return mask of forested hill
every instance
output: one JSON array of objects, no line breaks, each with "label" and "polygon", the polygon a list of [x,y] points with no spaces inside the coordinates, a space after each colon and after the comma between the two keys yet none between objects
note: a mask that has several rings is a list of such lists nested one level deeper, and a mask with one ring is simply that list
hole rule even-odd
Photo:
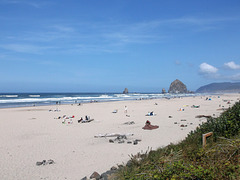
[{"label": "forested hill", "polygon": [[240,91],[240,82],[236,83],[226,82],[222,82],[224,83],[213,83],[203,86],[196,90],[196,93],[223,93],[227,92],[232,93],[239,93]]}]

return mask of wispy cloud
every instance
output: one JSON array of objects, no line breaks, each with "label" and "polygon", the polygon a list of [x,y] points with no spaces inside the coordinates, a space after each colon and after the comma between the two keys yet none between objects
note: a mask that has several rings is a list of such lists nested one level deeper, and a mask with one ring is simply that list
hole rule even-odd
[{"label": "wispy cloud", "polygon": [[43,50],[50,49],[52,48],[50,47],[45,47],[39,46],[28,44],[0,44],[0,48],[11,51],[19,53],[23,53],[36,54],[41,54]]},{"label": "wispy cloud", "polygon": [[239,70],[240,69],[240,65],[235,64],[235,62],[233,61],[225,63],[224,62],[224,67],[228,69],[235,70]]},{"label": "wispy cloud", "polygon": [[27,0],[0,0],[0,4],[15,4],[22,5],[20,4],[24,5],[33,6],[31,7],[39,8],[43,6],[44,5],[46,5],[46,2],[41,1]]},{"label": "wispy cloud", "polygon": [[[123,51],[127,51],[128,46],[139,44],[143,45],[163,43],[172,40],[176,34],[181,28],[185,31],[187,26],[187,31],[197,31],[201,29],[208,30],[212,28],[217,27],[219,23],[236,20],[236,18],[208,18],[186,17],[181,18],[165,19],[161,19],[148,21],[128,23],[106,22],[76,22],[71,21],[71,22],[60,20],[55,20],[56,23],[49,22],[39,23],[39,27],[30,30],[28,29],[20,31],[16,34],[9,34],[9,36],[4,36],[6,44],[5,46],[1,45],[1,48],[12,50],[16,52],[39,52],[45,50],[42,47],[51,47],[57,49],[63,49],[67,52],[77,53],[88,52],[100,52],[109,53]],[[11,3],[30,3],[33,1],[26,1],[12,0]],[[5,0],[0,1],[1,2],[9,2]],[[41,44],[40,47],[35,45],[36,44]],[[21,47],[17,45],[21,43]],[[11,37],[10,39],[6,37]]]}]

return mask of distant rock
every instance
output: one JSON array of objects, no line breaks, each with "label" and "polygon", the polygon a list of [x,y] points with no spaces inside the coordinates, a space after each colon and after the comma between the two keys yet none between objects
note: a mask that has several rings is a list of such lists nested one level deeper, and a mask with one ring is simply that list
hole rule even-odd
[{"label": "distant rock", "polygon": [[123,94],[128,94],[128,89],[126,87],[123,92]]},{"label": "distant rock", "polygon": [[223,82],[224,83],[213,83],[203,86],[196,90],[196,93],[239,93],[240,91],[240,83]]},{"label": "distant rock", "polygon": [[165,94],[166,92],[165,88],[162,89],[162,94]]},{"label": "distant rock", "polygon": [[176,79],[176,80],[172,82],[169,88],[168,92],[170,93],[177,94],[188,93],[188,91],[186,85],[181,82],[180,80]]}]

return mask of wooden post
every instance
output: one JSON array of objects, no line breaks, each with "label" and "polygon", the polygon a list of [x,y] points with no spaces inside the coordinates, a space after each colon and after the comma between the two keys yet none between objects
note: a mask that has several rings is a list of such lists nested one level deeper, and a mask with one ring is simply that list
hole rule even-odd
[{"label": "wooden post", "polygon": [[206,138],[214,134],[212,133],[214,132],[208,132],[210,133],[203,134],[202,137],[202,142],[204,148],[206,145]]}]

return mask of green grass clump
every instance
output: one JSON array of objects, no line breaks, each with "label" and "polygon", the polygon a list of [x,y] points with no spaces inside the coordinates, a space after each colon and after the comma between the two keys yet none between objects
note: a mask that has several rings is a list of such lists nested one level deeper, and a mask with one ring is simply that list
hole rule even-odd
[{"label": "green grass clump", "polygon": [[[118,172],[118,179],[140,180],[141,179],[145,180],[150,179],[187,179],[191,180],[212,179],[240,179],[240,106],[240,102],[237,102],[234,106],[222,113],[220,117],[216,118],[208,118],[207,122],[199,126],[196,130],[189,133],[186,139],[177,144],[171,144],[163,148],[161,148],[155,151],[150,151],[143,154],[138,154],[132,157],[127,166],[120,168]],[[213,137],[208,138],[206,147],[202,148],[202,135],[209,132],[213,132]]]}]

